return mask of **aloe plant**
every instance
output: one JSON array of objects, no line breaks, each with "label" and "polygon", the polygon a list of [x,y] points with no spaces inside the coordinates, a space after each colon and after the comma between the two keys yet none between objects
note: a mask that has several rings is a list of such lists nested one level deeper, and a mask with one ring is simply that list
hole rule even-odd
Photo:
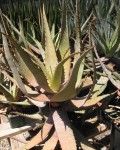
[{"label": "aloe plant", "polygon": [[[84,67],[83,63],[84,63],[86,55],[94,48],[90,45],[88,49],[86,49],[82,40],[81,39],[80,25],[78,19],[77,10],[76,13],[76,31],[75,52],[71,54],[70,50],[69,39],[69,32],[67,14],[67,1],[65,0],[62,3],[62,25],[60,35],[58,42],[57,50],[53,42],[46,15],[44,5],[42,14],[43,20],[45,43],[42,46],[39,41],[39,53],[36,54],[34,50],[36,46],[32,45],[31,47],[24,33],[21,23],[20,24],[20,32],[13,24],[10,20],[1,13],[0,28],[2,33],[3,45],[6,60],[11,70],[16,83],[26,97],[30,101],[34,104],[40,107],[43,103],[47,104],[43,106],[42,110],[46,119],[45,123],[42,129],[32,140],[27,143],[23,149],[29,149],[40,143],[47,138],[50,133],[51,136],[46,142],[43,148],[44,150],[49,149],[54,149],[59,142],[63,150],[76,150],[80,143],[75,141],[75,136],[78,137],[75,130],[71,124],[68,118],[67,111],[74,111],[91,107],[101,100],[105,98],[111,96],[108,94],[100,96],[91,97],[91,91],[89,95],[90,98],[84,97],[77,98],[77,94],[82,89],[84,81],[82,79]],[[22,40],[23,44],[20,44],[11,33],[10,27]],[[91,145],[87,143],[86,148],[93,149]],[[78,11],[78,1],[76,0],[76,6]],[[85,143],[84,137],[80,142]],[[36,39],[33,40],[37,41]]]},{"label": "aloe plant", "polygon": [[99,49],[103,50],[104,53],[106,57],[110,57],[110,58],[116,55],[117,57],[116,53],[119,51],[120,31],[120,15],[119,6],[117,6],[117,3],[113,0],[111,1],[107,1],[106,7],[104,7],[105,5],[101,0],[98,5],[97,4],[95,8],[96,14],[96,16],[98,20],[96,22],[96,26],[95,24],[96,29],[94,33],[93,33],[95,38],[96,44]]}]

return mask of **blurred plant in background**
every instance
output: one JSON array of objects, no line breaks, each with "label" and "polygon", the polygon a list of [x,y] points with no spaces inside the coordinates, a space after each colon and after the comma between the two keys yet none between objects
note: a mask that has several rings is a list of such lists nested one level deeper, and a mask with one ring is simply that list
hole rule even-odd
[{"label": "blurred plant in background", "polygon": [[[97,18],[96,24],[95,26],[96,30],[94,34],[97,42],[97,48],[100,52],[102,50],[107,57],[112,57],[117,56],[118,50],[119,52],[120,35],[120,16],[119,3],[117,7],[117,5],[115,1],[109,1],[109,0],[104,3],[103,1],[98,1],[98,3],[95,7],[96,18]],[[118,56],[119,58],[119,55]]]}]

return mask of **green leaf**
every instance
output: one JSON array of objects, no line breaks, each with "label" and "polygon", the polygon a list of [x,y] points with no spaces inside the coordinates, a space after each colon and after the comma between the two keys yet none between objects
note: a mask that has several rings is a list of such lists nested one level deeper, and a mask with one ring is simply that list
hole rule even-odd
[{"label": "green leaf", "polygon": [[[62,3],[62,9],[63,7],[62,14],[62,22],[61,31],[60,38],[59,51],[62,59],[63,59],[69,56],[70,55],[69,44],[69,38],[68,29],[67,14],[67,8],[68,10],[67,5],[68,5],[66,0],[63,0]],[[70,74],[70,64],[71,66],[70,62],[70,58],[64,65],[64,73],[65,83],[68,79]]]},{"label": "green leaf", "polygon": [[27,100],[26,100],[18,102],[14,102],[12,99],[12,101],[7,99],[5,100],[6,99],[1,99],[0,102],[7,104],[22,105],[25,106],[30,106],[32,104]]},{"label": "green leaf", "polygon": [[14,103],[15,100],[13,96],[12,95],[9,90],[0,83],[0,90],[4,95],[7,101],[13,101]]},{"label": "green leaf", "polygon": [[[117,37],[119,37],[120,27],[119,28],[120,25],[118,23],[114,32],[110,41],[110,47],[109,45],[110,49],[115,45],[116,45],[117,42],[119,38]],[[117,45],[118,47],[118,44]]]},{"label": "green leaf", "polygon": [[31,51],[31,50],[28,45],[28,43],[24,34],[23,27],[23,25],[20,19],[19,18],[19,23],[20,33],[20,37],[21,37],[24,44],[26,48],[27,49]]},{"label": "green leaf", "polygon": [[77,79],[77,78],[79,67],[82,61],[85,57],[87,54],[92,48],[90,48],[90,49],[84,52],[80,57],[75,64],[73,68],[70,76],[68,81],[67,82],[60,91],[61,92],[59,92],[54,96],[51,98],[51,102],[52,101],[60,102],[68,100],[74,97],[75,95],[76,97],[76,91],[75,87]]},{"label": "green leaf", "polygon": [[110,95],[111,94],[106,94],[104,95],[92,98],[86,101],[84,105],[83,104],[82,108],[90,107],[94,105],[103,99],[109,97]]},{"label": "green leaf", "polygon": [[20,32],[19,31],[13,24],[9,18],[7,16],[3,15],[11,26],[14,31],[20,36],[21,36]]},{"label": "green leaf", "polygon": [[[120,37],[120,11],[118,8],[117,13],[117,17],[116,15],[117,21],[117,23],[116,28],[114,32],[110,41],[110,49],[111,47],[110,54],[111,54],[116,51],[119,45]],[[117,8],[116,7],[116,9],[117,9]]]},{"label": "green leaf", "polygon": [[101,76],[97,83],[96,83],[94,88],[93,91],[92,98],[94,98],[101,94],[105,89],[107,85],[108,79],[108,77]]},{"label": "green leaf", "polygon": [[[5,56],[10,67],[13,73],[13,75],[18,84],[19,87],[21,88],[22,92],[26,94],[27,96],[27,93],[21,79],[16,66],[13,60],[13,58],[10,52],[9,45],[8,47],[8,42],[6,36],[2,34],[3,43],[4,53],[5,51]],[[5,25],[4,22],[3,22],[1,23],[0,21],[0,28],[2,33],[6,34],[5,30],[5,26],[4,25],[4,28],[2,24],[3,23]],[[1,16],[1,20],[3,20],[2,17],[2,13]]]},{"label": "green leaf", "polygon": [[48,72],[52,78],[56,65],[57,67],[58,62],[55,49],[51,36],[49,28],[47,21],[46,14],[45,15],[44,5],[43,8],[43,18],[44,26],[45,40],[45,65],[48,71]]},{"label": "green leaf", "polygon": [[18,86],[14,84],[13,83],[12,90],[12,94],[16,102],[20,99],[23,94],[22,93],[20,89],[19,87],[18,89]]},{"label": "green leaf", "polygon": [[[14,111],[12,112],[10,112],[10,114],[14,114],[17,115],[28,118],[33,119],[42,120],[43,118],[43,116],[42,115],[38,113],[32,114],[25,114],[20,112]],[[43,123],[42,122],[42,124],[43,124]]]},{"label": "green leaf", "polygon": [[[75,47],[75,52],[80,52],[84,50],[83,47],[82,38],[82,34],[80,25],[79,16],[79,8],[78,4],[79,6],[78,0],[76,0],[76,34]],[[74,59],[74,62],[77,61],[75,60],[79,58],[79,56],[74,56],[76,57],[78,57]]]},{"label": "green leaf", "polygon": [[96,31],[97,32],[93,33],[94,36],[98,42],[105,52],[106,53],[110,52],[109,51],[109,48],[106,43],[105,39],[102,37],[100,33]]},{"label": "green leaf", "polygon": [[55,72],[51,81],[51,82],[50,86],[53,91],[58,91],[60,87],[61,83],[62,76],[63,66],[66,61],[73,56],[79,53],[75,53],[73,54],[72,54],[69,56],[65,58],[60,62],[59,63],[56,68],[55,71]]},{"label": "green leaf", "polygon": [[81,81],[84,69],[84,63],[85,59],[83,59],[82,63],[80,65],[77,77],[77,79],[75,87],[77,89],[80,87],[81,83]]},{"label": "green leaf", "polygon": [[93,14],[93,12],[91,12],[91,13],[88,17],[84,23],[81,28],[81,31],[83,31],[85,27],[91,18]]},{"label": "green leaf", "polygon": [[[110,57],[113,55],[118,48],[120,41],[119,43],[120,39],[120,18],[119,16],[119,20],[118,20],[116,28],[110,41],[110,51],[107,56]],[[120,17],[120,12],[119,15]]]},{"label": "green leaf", "polygon": [[44,61],[45,57],[45,52],[43,48],[42,47],[41,43],[36,39],[30,35],[29,35],[35,43],[39,49],[39,53],[40,53]]}]

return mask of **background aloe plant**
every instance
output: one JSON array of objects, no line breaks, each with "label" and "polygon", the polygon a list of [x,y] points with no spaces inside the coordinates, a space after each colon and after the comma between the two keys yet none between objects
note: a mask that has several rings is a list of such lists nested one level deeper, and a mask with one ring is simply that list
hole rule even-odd
[{"label": "background aloe plant", "polygon": [[[103,50],[106,56],[108,57],[112,57],[116,55],[117,56],[116,54],[119,50],[119,40],[120,42],[119,35],[120,30],[119,27],[120,20],[119,18],[120,14],[119,9],[119,3],[117,7],[117,3],[114,1],[107,1],[107,6],[103,9],[104,6],[104,5],[101,0],[95,8],[96,16],[98,20],[96,23],[96,33],[95,31],[96,36],[95,37],[98,42],[98,47],[102,50]],[[101,12],[102,8],[103,10]]]}]

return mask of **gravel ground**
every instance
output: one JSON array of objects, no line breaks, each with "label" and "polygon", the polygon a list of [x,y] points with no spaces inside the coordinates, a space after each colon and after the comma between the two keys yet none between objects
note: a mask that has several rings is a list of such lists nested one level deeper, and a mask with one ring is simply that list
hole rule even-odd
[{"label": "gravel ground", "polygon": [[[11,150],[10,143],[8,139],[4,139],[0,140],[0,150]],[[28,132],[24,132],[23,134],[26,139],[30,136]]]},{"label": "gravel ground", "polygon": [[10,145],[8,139],[2,139],[4,140],[0,140],[0,150],[11,150]]}]

